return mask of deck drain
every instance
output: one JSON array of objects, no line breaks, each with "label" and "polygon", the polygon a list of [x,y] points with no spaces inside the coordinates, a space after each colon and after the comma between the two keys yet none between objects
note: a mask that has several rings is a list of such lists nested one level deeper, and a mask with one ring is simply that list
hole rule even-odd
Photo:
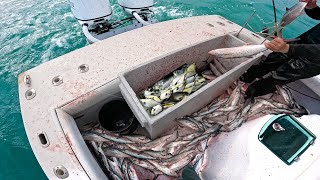
[{"label": "deck drain", "polygon": [[38,135],[40,142],[42,146],[43,148],[44,146],[44,148],[49,146],[49,142],[45,132],[40,132],[42,133],[38,133]]},{"label": "deck drain", "polygon": [[61,76],[57,76],[52,79],[52,84],[55,86],[57,86],[63,83],[63,80]]},{"label": "deck drain", "polygon": [[78,69],[80,73],[84,73],[88,71],[89,70],[89,66],[85,64],[81,64],[83,65],[80,65]]},{"label": "deck drain", "polygon": [[62,179],[64,179],[68,177],[69,176],[68,172],[66,168],[62,166],[56,166],[53,170],[55,175],[59,178]]},{"label": "deck drain", "polygon": [[31,100],[32,99],[36,96],[36,92],[35,89],[30,89],[25,92],[25,97],[27,100]]}]

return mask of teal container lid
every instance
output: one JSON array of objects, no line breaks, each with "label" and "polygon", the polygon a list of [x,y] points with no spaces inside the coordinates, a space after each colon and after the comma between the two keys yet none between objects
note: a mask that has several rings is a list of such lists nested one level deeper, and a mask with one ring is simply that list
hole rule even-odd
[{"label": "teal container lid", "polygon": [[258,140],[263,144],[274,154],[284,162],[288,165],[293,164],[294,160],[298,159],[301,155],[310,145],[314,143],[316,136],[302,124],[293,116],[289,115],[281,114],[280,115],[276,115],[269,119],[264,125],[260,131],[258,136]]}]

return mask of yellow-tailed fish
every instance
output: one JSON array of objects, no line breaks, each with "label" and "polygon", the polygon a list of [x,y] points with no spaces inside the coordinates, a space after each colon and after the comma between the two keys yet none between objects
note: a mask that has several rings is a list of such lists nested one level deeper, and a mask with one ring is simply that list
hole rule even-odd
[{"label": "yellow-tailed fish", "polygon": [[189,65],[187,69],[186,68],[186,73],[185,78],[187,78],[195,75],[196,73],[196,66],[194,62],[193,64]]},{"label": "yellow-tailed fish", "polygon": [[145,90],[143,93],[144,97],[149,96],[155,94],[149,90]]},{"label": "yellow-tailed fish", "polygon": [[203,77],[198,76],[198,78],[196,78],[195,83],[195,85],[199,85],[205,82],[207,80]]},{"label": "yellow-tailed fish", "polygon": [[184,75],[186,74],[182,74],[178,76],[173,79],[170,85],[170,87],[173,87],[179,84],[182,84],[184,81]]},{"label": "yellow-tailed fish", "polygon": [[165,80],[164,80],[163,84],[162,89],[165,89],[169,87],[174,78],[172,77],[169,78]]},{"label": "yellow-tailed fish", "polygon": [[151,99],[159,103],[162,101],[158,96],[150,95],[149,96],[145,96],[146,99]]},{"label": "yellow-tailed fish", "polygon": [[195,82],[190,82],[192,83],[186,84],[185,89],[192,87],[195,85]]},{"label": "yellow-tailed fish", "polygon": [[193,85],[192,87],[186,88],[182,91],[189,94],[191,94],[191,93],[193,89]]},{"label": "yellow-tailed fish", "polygon": [[159,104],[157,105],[152,108],[150,113],[152,113],[150,114],[154,116],[160,113],[163,109],[161,105]]},{"label": "yellow-tailed fish", "polygon": [[140,99],[141,102],[144,107],[150,108],[155,106],[159,104],[159,103],[151,99]]},{"label": "yellow-tailed fish", "polygon": [[187,69],[186,70],[187,74],[189,72],[195,72],[196,70],[196,64],[194,63],[190,65],[189,65]]},{"label": "yellow-tailed fish", "polygon": [[152,87],[153,91],[160,91],[161,90],[161,86],[159,85],[155,85]]},{"label": "yellow-tailed fish", "polygon": [[170,97],[172,93],[172,90],[170,89],[166,89],[168,90],[163,90],[165,91],[161,92],[160,99],[162,100],[166,99]]},{"label": "yellow-tailed fish", "polygon": [[173,93],[171,97],[172,100],[175,101],[179,101],[183,100],[186,96],[186,93],[181,93],[183,92],[179,93]]},{"label": "yellow-tailed fish", "polygon": [[178,76],[182,74],[184,74],[184,70],[175,70],[173,73],[174,76]]},{"label": "yellow-tailed fish", "polygon": [[194,71],[192,72],[190,72],[186,73],[185,78],[188,78],[193,76],[197,73]]},{"label": "yellow-tailed fish", "polygon": [[194,82],[195,78],[196,80],[197,75],[196,75],[189,77],[185,79],[185,83],[188,84],[192,82]]},{"label": "yellow-tailed fish", "polygon": [[173,93],[182,92],[184,88],[184,84],[179,84],[173,87]]},{"label": "yellow-tailed fish", "polygon": [[175,105],[175,103],[171,102],[167,102],[163,104],[163,108],[165,109],[171,107]]}]

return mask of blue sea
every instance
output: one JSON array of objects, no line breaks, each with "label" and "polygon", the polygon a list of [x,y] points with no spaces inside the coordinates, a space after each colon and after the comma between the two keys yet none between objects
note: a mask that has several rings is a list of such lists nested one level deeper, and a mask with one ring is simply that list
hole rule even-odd
[{"label": "blue sea", "polygon": [[[11,179],[47,179],[37,161],[29,144],[24,128],[20,110],[18,94],[17,77],[22,72],[70,52],[88,45],[88,44],[76,20],[71,12],[70,6],[67,0],[0,0],[0,93],[0,180]],[[171,0],[155,0],[155,16],[158,21],[162,21],[193,16],[210,15],[216,14],[221,15],[230,20],[242,25],[254,10],[256,14],[249,24],[248,29],[259,32],[264,26],[272,27],[274,18],[273,13],[272,0]],[[317,22],[303,15],[285,29],[285,38],[292,38],[302,33],[316,24]],[[286,7],[290,7],[295,4],[299,0],[275,0],[277,10],[278,22],[285,11]],[[125,17],[115,0],[111,0],[113,11],[113,19],[119,19]]]}]

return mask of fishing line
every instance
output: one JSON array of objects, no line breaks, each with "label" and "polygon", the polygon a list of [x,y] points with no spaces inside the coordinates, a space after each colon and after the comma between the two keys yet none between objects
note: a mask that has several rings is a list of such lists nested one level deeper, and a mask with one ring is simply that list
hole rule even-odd
[{"label": "fishing line", "polygon": [[[272,26],[271,27],[267,27],[263,30],[269,30],[275,28]],[[261,30],[260,32],[262,32]]]},{"label": "fishing line", "polygon": [[[253,32],[257,34],[265,36],[263,41],[260,43],[263,44],[267,39],[267,38],[271,36],[277,32],[274,27],[276,26],[265,27],[267,26],[264,27],[266,28],[260,31],[255,31],[253,27],[249,24],[249,21],[246,25],[248,28],[249,29]],[[274,21],[266,23],[263,20],[260,16],[256,14],[255,16],[258,17],[258,18],[260,21],[261,22],[264,24],[269,24],[274,23]],[[268,33],[263,33],[263,30],[269,30],[271,29],[273,30],[270,34]],[[253,38],[255,37],[244,39],[245,40],[251,40]]]},{"label": "fishing line", "polygon": [[254,32],[257,33],[250,25],[248,22],[247,26]]},{"label": "fishing line", "polygon": [[267,39],[268,38],[272,36],[272,34],[276,34],[276,30],[273,30],[273,32],[269,34],[268,33],[268,37],[267,35],[261,43],[262,45]]},{"label": "fishing line", "polygon": [[[266,33],[262,33],[262,31],[257,32],[259,31],[255,31],[251,28],[253,27],[247,26],[250,27],[251,30],[255,33],[260,35],[264,35],[265,36],[264,39],[260,44],[263,44],[267,39],[267,38],[271,36],[271,34]],[[246,42],[249,40],[253,40],[252,39],[257,37],[251,37],[249,38],[243,38],[242,40]],[[275,32],[274,30],[272,33]],[[270,30],[272,28],[271,26]]]},{"label": "fishing line", "polygon": [[[271,31],[273,32],[270,34],[266,33],[262,33],[262,31],[254,31],[254,30],[248,23],[247,25],[252,31],[253,32],[260,35],[265,35],[264,40],[259,44],[263,44],[267,39],[267,38],[271,36],[275,31]],[[249,38],[243,38],[242,40],[246,42],[246,41],[251,40],[254,38],[257,38],[255,37],[251,37]],[[272,29],[274,27],[268,27],[270,28],[266,28],[268,29]]]},{"label": "fishing line", "polygon": [[301,92],[290,87],[286,85],[285,84],[286,87],[300,94],[310,98],[316,100],[320,102],[320,99],[318,99],[316,98]]},{"label": "fishing line", "polygon": [[[272,35],[277,35],[277,29],[278,25],[277,20],[276,9],[274,0],[272,0],[273,6],[274,16],[274,20],[270,22],[265,22],[264,20],[259,14],[255,13],[256,11],[255,9],[252,14],[247,21],[242,27],[242,28],[238,33],[236,36],[240,33],[243,28],[247,26],[251,31],[257,34],[264,35],[266,36],[264,40],[263,40],[261,44],[263,44],[267,39],[269,37]],[[262,30],[260,31],[255,31],[254,28],[248,23],[250,22],[252,17],[257,17],[257,18],[262,24],[267,25],[274,23],[272,24],[274,25],[269,27],[263,26],[266,27],[264,30],[268,30],[273,29],[273,32],[270,34],[262,34]],[[253,38],[249,38],[245,40],[250,40]]]},{"label": "fishing line", "polygon": [[[259,34],[266,35],[268,37],[273,36],[268,33],[264,33],[262,32],[263,30],[261,31],[255,31],[252,26],[248,23],[247,25],[254,33]],[[264,30],[268,30],[274,28],[272,27],[268,27],[264,29]]]},{"label": "fishing line", "polygon": [[256,16],[260,21],[261,22],[264,24],[270,24],[274,23],[274,21],[266,22],[265,22],[263,18],[261,18],[257,13]]}]

